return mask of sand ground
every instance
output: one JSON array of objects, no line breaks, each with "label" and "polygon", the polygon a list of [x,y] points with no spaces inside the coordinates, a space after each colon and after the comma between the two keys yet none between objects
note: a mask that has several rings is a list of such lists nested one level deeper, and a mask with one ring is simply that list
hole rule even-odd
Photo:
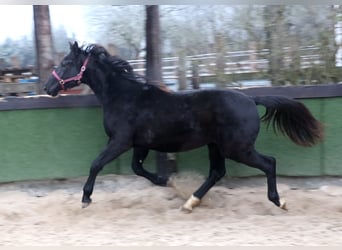
[{"label": "sand ground", "polygon": [[35,181],[0,184],[0,246],[48,246],[52,245],[91,246],[155,246],[210,246],[214,245],[223,246],[235,245],[250,246],[259,246],[272,245],[287,246],[291,245],[334,246],[342,245],[342,178],[278,178],[278,189],[281,196],[287,200],[289,211],[281,210],[267,200],[265,177],[243,178],[226,178],[210,190],[199,206],[190,215],[178,209],[200,184],[203,177],[189,173],[176,177],[174,181],[175,187],[156,187],[143,178],[131,175],[114,175],[100,176],[97,180],[92,198],[93,202],[88,208],[82,209],[81,204],[82,189],[85,178],[64,180]]}]

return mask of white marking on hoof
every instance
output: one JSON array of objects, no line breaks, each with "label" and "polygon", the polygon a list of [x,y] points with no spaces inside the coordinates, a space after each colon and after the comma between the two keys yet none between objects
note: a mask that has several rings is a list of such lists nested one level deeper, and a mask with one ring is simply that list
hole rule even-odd
[{"label": "white marking on hoof", "polygon": [[280,199],[280,208],[284,210],[288,211],[288,209],[286,205],[286,201],[284,199]]},{"label": "white marking on hoof", "polygon": [[82,208],[85,208],[89,206],[90,204],[91,203],[82,202]]},{"label": "white marking on hoof", "polygon": [[193,208],[198,205],[199,205],[199,204],[201,200],[196,197],[193,195],[192,195],[181,208],[182,211],[190,213],[191,211],[192,213]]}]

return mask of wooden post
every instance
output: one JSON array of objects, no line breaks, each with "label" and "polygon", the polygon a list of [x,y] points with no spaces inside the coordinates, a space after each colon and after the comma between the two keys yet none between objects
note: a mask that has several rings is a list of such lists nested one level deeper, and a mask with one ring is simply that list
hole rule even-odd
[{"label": "wooden post", "polygon": [[178,90],[186,90],[187,88],[186,68],[186,66],[185,56],[183,52],[181,52],[180,54],[179,52],[178,67],[178,73],[177,71],[178,79]]},{"label": "wooden post", "polygon": [[216,75],[216,83],[217,87],[226,87],[226,84],[228,76],[225,75],[226,61],[226,47],[224,37],[222,33],[219,32],[215,34],[215,42],[216,62],[216,67],[215,71]]},{"label": "wooden post", "polygon": [[200,87],[199,70],[199,66],[197,61],[193,60],[192,63],[192,85],[193,89],[199,89]]},{"label": "wooden post", "polygon": [[[159,10],[158,5],[147,5],[146,8],[146,77],[151,83],[162,84],[161,56],[160,28],[159,19]],[[175,171],[175,169],[171,161],[168,161],[167,153],[157,152],[156,156],[157,172],[159,176],[167,178]]]},{"label": "wooden post", "polygon": [[146,21],[146,76],[149,82],[154,82],[160,84],[162,81],[161,58],[160,33],[159,14],[159,10],[157,5],[146,5],[146,16],[147,14]]},{"label": "wooden post", "polygon": [[34,19],[35,40],[37,57],[37,64],[39,79],[39,87],[38,94],[44,93],[43,86],[45,82],[48,78],[53,68],[54,64],[54,55],[52,39],[49,9],[49,5],[33,5]]},{"label": "wooden post", "polygon": [[256,54],[257,50],[256,42],[250,42],[249,45],[249,49],[251,52],[249,56],[250,66],[250,67],[252,71],[256,71],[257,70],[257,66],[256,62],[257,58]]}]

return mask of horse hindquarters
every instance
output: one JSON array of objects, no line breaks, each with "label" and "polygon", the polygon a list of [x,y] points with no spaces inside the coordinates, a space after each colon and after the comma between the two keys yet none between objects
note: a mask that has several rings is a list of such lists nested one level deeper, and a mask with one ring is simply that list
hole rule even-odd
[{"label": "horse hindquarters", "polygon": [[[235,155],[240,155],[240,152],[245,152],[250,149],[252,149],[259,130],[259,126],[260,122],[255,103],[243,94],[232,92],[216,92],[214,98],[211,103],[206,103],[211,112],[210,123],[206,128],[211,137],[212,142],[208,144],[210,164],[209,176],[201,186],[193,194],[183,206],[183,210],[190,211],[198,204],[203,197],[215,184],[218,181],[226,174],[225,163],[225,158],[230,158]],[[208,119],[201,119],[202,123],[208,124]],[[200,117],[206,117],[202,112]]]},{"label": "horse hindquarters", "polygon": [[[268,199],[274,203],[275,205],[285,209],[285,203],[279,199],[279,195],[277,190],[276,177],[276,160],[272,157],[263,155],[256,151],[254,145],[258,135],[260,126],[260,121],[259,114],[253,99],[245,96],[242,96],[239,101],[239,105],[237,105],[234,113],[229,117],[227,115],[227,126],[230,130],[225,130],[223,135],[219,139],[219,146],[221,151],[225,158],[230,159],[245,164],[250,167],[258,169],[265,173],[267,179],[268,195]],[[229,118],[232,116],[234,117],[233,122],[230,122]]]}]

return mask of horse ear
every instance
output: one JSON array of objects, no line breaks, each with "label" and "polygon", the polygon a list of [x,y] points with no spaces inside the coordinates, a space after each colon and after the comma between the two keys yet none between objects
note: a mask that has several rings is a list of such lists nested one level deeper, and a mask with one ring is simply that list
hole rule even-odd
[{"label": "horse ear", "polygon": [[79,53],[79,49],[80,51],[77,41],[76,41],[72,44],[70,41],[69,44],[71,52],[75,55],[78,55]]},{"label": "horse ear", "polygon": [[99,61],[101,63],[106,63],[107,62],[107,58],[105,54],[104,53],[100,53],[99,57],[98,55]]}]

